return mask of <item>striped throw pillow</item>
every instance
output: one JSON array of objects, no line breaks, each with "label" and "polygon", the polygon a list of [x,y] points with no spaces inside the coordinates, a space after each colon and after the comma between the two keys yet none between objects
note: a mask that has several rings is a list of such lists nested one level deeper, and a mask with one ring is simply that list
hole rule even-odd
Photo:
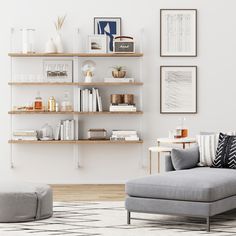
[{"label": "striped throw pillow", "polygon": [[197,135],[197,142],[199,146],[200,158],[199,166],[211,166],[214,159],[215,159],[217,147],[218,145],[219,134],[205,134],[201,135]]}]

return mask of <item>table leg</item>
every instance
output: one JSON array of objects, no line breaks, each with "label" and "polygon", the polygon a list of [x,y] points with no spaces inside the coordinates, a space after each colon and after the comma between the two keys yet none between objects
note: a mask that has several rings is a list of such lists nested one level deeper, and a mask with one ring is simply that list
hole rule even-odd
[{"label": "table leg", "polygon": [[149,173],[151,176],[152,166],[152,152],[153,151],[149,150]]},{"label": "table leg", "polygon": [[185,149],[185,143],[183,143],[183,149]]}]

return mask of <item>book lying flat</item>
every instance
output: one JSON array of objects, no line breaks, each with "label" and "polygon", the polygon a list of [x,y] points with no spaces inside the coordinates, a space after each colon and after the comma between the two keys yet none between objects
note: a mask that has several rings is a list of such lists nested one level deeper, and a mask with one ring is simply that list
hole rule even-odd
[{"label": "book lying flat", "polygon": [[37,136],[37,131],[35,130],[15,130],[13,133],[14,136]]},{"label": "book lying flat", "polygon": [[117,141],[121,140],[122,141],[139,141],[140,140],[138,136],[123,137],[118,137],[112,136],[111,135],[110,140]]},{"label": "book lying flat", "polygon": [[109,111],[113,112],[111,111],[129,111],[136,112],[137,110],[137,108],[135,106],[131,105],[124,106],[114,105],[110,105],[109,110]]},{"label": "book lying flat", "polygon": [[39,139],[35,136],[13,136],[13,140],[17,140],[30,141],[36,141]]},{"label": "book lying flat", "polygon": [[134,79],[132,78],[104,78],[104,82],[111,83],[127,83],[134,82]]}]

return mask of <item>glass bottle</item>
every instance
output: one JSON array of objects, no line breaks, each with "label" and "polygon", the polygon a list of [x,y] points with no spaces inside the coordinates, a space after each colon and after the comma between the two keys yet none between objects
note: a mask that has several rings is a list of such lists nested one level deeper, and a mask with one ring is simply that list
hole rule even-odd
[{"label": "glass bottle", "polygon": [[176,136],[174,137],[179,138],[184,138],[188,137],[188,130],[184,124],[184,123],[186,119],[187,118],[180,118],[179,121],[179,126],[176,127]]},{"label": "glass bottle", "polygon": [[188,137],[188,129],[185,125],[184,123],[186,120],[186,118],[182,118],[182,138],[184,138]]},{"label": "glass bottle", "polygon": [[52,96],[51,96],[48,101],[48,111],[53,112],[57,111],[56,110],[56,101],[54,97]]},{"label": "glass bottle", "polygon": [[71,102],[70,101],[69,92],[67,91],[64,92],[63,101],[61,103],[61,111],[73,111]]},{"label": "glass bottle", "polygon": [[35,98],[34,103],[34,110],[42,110],[43,106],[42,97],[41,99],[40,93],[38,90],[37,95]]}]

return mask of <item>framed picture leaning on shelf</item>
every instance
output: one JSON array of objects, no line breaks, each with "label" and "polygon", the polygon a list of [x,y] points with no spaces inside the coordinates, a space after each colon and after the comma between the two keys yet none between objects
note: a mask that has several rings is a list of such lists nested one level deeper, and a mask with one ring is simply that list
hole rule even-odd
[{"label": "framed picture leaning on shelf", "polygon": [[160,9],[160,57],[196,57],[197,55],[197,9]]},{"label": "framed picture leaning on shelf", "polygon": [[107,53],[107,39],[106,35],[89,35],[88,38],[88,52],[91,53]]},{"label": "framed picture leaning on shelf", "polygon": [[113,52],[113,45],[114,37],[116,36],[120,36],[121,34],[121,18],[119,17],[94,17],[94,34],[99,34],[106,35],[108,39],[108,52]]},{"label": "framed picture leaning on shelf", "polygon": [[190,114],[197,113],[197,66],[161,66],[160,69],[160,112],[163,114],[185,114],[189,113]]}]

